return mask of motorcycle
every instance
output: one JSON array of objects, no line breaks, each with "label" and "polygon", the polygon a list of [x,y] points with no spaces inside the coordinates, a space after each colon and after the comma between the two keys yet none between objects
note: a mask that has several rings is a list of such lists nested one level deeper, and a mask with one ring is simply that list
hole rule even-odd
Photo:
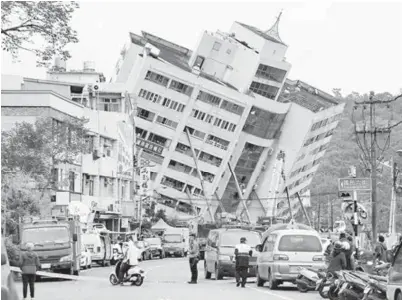
[{"label": "motorcycle", "polygon": [[[144,270],[140,267],[138,266],[134,266],[128,270],[123,279],[123,283],[129,282],[132,284],[130,285],[141,286],[143,283],[145,278],[145,274]],[[110,283],[113,285],[118,285],[120,282],[118,278],[120,269],[122,263],[122,259],[120,259],[116,264],[114,272],[110,274],[109,279]]]},{"label": "motorcycle", "polygon": [[387,278],[384,276],[378,276],[365,273],[357,272],[355,272],[354,275],[367,283],[366,284],[363,294],[364,292],[363,300],[379,300],[383,299],[383,300],[387,299],[386,295],[387,289]]},{"label": "motorcycle", "polygon": [[333,286],[334,285],[336,278],[336,274],[334,274],[329,272],[327,273],[326,273],[324,277],[319,279],[316,284],[316,289],[319,293],[322,298],[327,299],[329,298],[329,291],[332,285]]},{"label": "motorcycle", "polygon": [[305,293],[311,290],[315,290],[317,285],[318,281],[326,276],[325,272],[321,270],[317,271],[315,269],[309,268],[305,268],[301,267],[300,269],[299,267],[299,274],[296,280],[297,288],[300,292]]}]

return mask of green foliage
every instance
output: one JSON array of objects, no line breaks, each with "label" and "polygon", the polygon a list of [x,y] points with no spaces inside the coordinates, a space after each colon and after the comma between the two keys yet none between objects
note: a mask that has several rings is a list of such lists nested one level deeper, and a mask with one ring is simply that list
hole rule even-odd
[{"label": "green foliage", "polygon": [[84,151],[86,146],[84,137],[87,131],[84,126],[86,120],[74,119],[62,122],[57,121],[51,118],[40,118],[33,124],[25,122],[17,123],[11,130],[2,132],[1,149],[1,155],[2,171],[21,172],[35,180],[39,189],[46,189],[54,180],[52,173],[53,168],[61,164],[71,164],[80,159],[80,155]]},{"label": "green foliage", "polygon": [[11,237],[10,239],[9,237],[4,240],[8,258],[11,266],[15,266],[17,267],[19,266],[20,250],[19,246],[12,243]]},{"label": "green foliage", "polygon": [[2,178],[1,194],[2,202],[2,226],[5,221],[6,236],[18,233],[18,227],[19,219],[27,216],[38,215],[40,211],[38,199],[39,199],[39,192],[33,188],[35,187],[35,181],[24,173],[20,172],[13,173],[3,173]]},{"label": "green foliage", "polygon": [[80,6],[74,2],[48,1],[41,1],[37,2],[29,1],[1,1],[2,23],[1,31],[2,39],[2,49],[12,54],[13,59],[17,59],[20,50],[26,50],[37,54],[37,66],[49,66],[53,57],[58,56],[65,60],[71,57],[69,52],[65,50],[65,46],[69,44],[78,42],[77,33],[69,25],[74,11]]},{"label": "green foliage", "polygon": [[[343,116],[343,118],[337,128],[318,170],[311,185],[311,191],[312,195],[318,195],[312,197],[312,209],[317,215],[318,209],[318,203],[321,203],[320,208],[322,224],[327,224],[328,216],[328,206],[329,200],[333,200],[334,214],[334,221],[341,218],[341,203],[337,196],[338,188],[337,186],[338,178],[348,176],[348,170],[349,166],[353,165],[357,167],[357,177],[370,177],[370,172],[367,168],[367,163],[361,159],[362,152],[357,143],[352,120],[352,112],[355,100],[367,99],[369,95],[360,95],[356,93],[352,94],[344,98],[346,105]],[[378,198],[379,228],[380,232],[386,232],[388,228],[391,192],[391,174],[389,168],[379,168],[378,181]],[[383,155],[385,160],[388,161],[392,155],[402,168],[402,159],[398,158],[395,151],[402,148],[402,125],[393,128],[391,136],[389,149],[385,151]],[[393,104],[391,110],[383,106],[379,106],[376,112],[379,120],[390,120],[392,117],[395,121],[401,120],[402,110],[402,99],[399,100]],[[397,231],[402,231],[402,208],[401,197],[398,204]],[[363,201],[367,203],[367,207],[370,211],[370,195],[363,194],[359,196],[359,201]],[[387,93],[376,95],[380,99],[389,99],[390,95]],[[337,96],[341,95],[339,90],[335,90]],[[379,142],[382,149],[383,140]]]}]

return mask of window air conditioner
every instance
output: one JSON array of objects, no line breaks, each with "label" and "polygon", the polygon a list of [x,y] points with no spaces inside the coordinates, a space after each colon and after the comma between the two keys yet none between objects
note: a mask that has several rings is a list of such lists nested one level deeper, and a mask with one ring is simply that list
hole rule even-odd
[{"label": "window air conditioner", "polygon": [[101,158],[102,154],[100,150],[98,149],[94,149],[93,154],[93,160],[95,160]]}]

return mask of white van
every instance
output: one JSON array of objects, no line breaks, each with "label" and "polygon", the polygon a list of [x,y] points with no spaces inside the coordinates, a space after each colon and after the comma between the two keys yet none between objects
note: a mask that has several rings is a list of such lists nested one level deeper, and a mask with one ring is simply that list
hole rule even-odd
[{"label": "white van", "polygon": [[256,246],[256,250],[260,252],[257,262],[257,286],[263,286],[267,281],[270,289],[276,289],[278,285],[286,282],[290,282],[294,283],[299,273],[299,267],[311,267],[317,270],[326,268],[322,245],[320,235],[314,230],[286,229],[271,232],[267,235],[265,235],[261,245]]},{"label": "white van", "polygon": [[93,232],[88,232],[81,235],[82,242],[85,247],[91,254],[91,258],[92,262],[95,262],[103,266],[109,265],[112,258],[112,247],[110,237],[107,235],[103,235],[99,233]]}]

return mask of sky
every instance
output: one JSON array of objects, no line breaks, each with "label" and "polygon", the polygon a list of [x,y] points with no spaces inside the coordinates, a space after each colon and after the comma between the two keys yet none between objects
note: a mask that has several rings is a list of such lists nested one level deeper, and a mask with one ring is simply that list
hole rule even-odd
[{"label": "sky", "polygon": [[[217,2],[197,2],[193,1],[179,2],[166,1],[128,2],[94,2],[90,1],[80,2],[80,9],[75,12],[71,25],[77,31],[80,42],[68,47],[73,57],[67,63],[67,69],[82,69],[83,61],[95,61],[97,71],[103,72],[108,80],[112,74],[121,49],[128,40],[129,31],[140,34],[143,30],[193,50],[199,37],[204,30],[213,31],[228,31],[235,20],[266,30],[272,26],[281,10],[283,11],[279,26],[279,34],[288,47],[286,58],[293,65],[288,78],[301,80],[318,88],[329,92],[334,88],[341,88],[344,94],[354,91],[365,93],[369,91],[397,93],[402,87],[402,1],[380,2],[353,1],[331,2],[322,0],[310,2],[293,1],[236,2],[231,1]],[[13,63],[9,54],[2,52],[2,74],[12,74],[45,79],[46,69],[36,68],[34,55],[26,52],[20,53],[20,62]]]}]

